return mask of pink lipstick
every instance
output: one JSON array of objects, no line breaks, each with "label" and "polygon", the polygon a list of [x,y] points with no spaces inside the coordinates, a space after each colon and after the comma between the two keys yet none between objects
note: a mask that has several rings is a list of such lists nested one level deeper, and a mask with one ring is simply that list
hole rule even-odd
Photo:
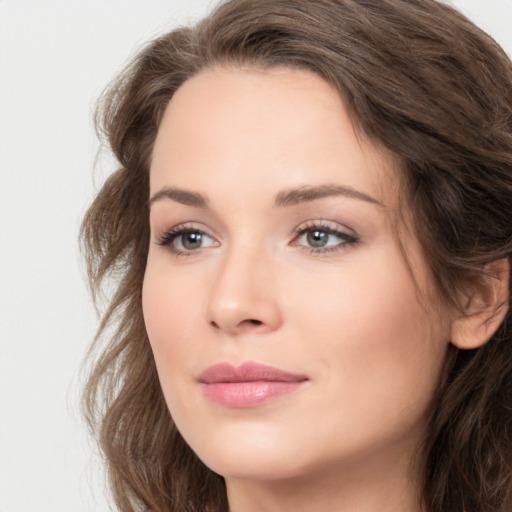
[{"label": "pink lipstick", "polygon": [[283,395],[291,393],[303,385],[308,379],[305,375],[292,374],[277,368],[252,362],[246,362],[239,366],[234,366],[228,363],[222,363],[211,366],[201,373],[198,379],[206,396],[214,402],[226,407],[237,408],[247,408],[256,406]]}]

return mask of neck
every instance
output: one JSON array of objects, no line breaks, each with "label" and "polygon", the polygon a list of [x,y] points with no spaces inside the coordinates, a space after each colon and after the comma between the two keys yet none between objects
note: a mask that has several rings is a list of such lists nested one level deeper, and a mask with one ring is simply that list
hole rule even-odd
[{"label": "neck", "polygon": [[229,507],[229,512],[283,512],[291,510],[298,512],[423,512],[419,496],[420,485],[417,471],[412,468],[410,457],[397,458],[392,465],[374,459],[363,461],[356,465],[352,464],[336,465],[317,472],[308,472],[307,477],[301,476],[269,481],[262,480],[226,479]]}]

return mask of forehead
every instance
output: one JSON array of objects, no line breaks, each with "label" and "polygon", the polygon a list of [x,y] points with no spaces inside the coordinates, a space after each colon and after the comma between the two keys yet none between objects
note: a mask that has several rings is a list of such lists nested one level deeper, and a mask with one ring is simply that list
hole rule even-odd
[{"label": "forehead", "polygon": [[207,193],[227,179],[231,187],[251,185],[255,191],[266,184],[275,188],[286,188],[304,185],[336,183],[370,192],[381,202],[389,205],[396,193],[397,182],[396,161],[390,153],[372,143],[363,134],[358,133],[339,93],[317,75],[304,70],[285,68],[274,68],[262,70],[250,68],[215,68],[204,71],[189,80],[177,90],[166,109],[155,142],[151,167],[151,193],[164,186],[193,187]]}]

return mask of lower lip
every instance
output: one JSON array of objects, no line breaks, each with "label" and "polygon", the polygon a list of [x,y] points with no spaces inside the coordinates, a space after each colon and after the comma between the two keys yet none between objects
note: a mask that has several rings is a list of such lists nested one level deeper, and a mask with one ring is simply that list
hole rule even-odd
[{"label": "lower lip", "polygon": [[277,381],[250,381],[246,382],[226,383],[227,382],[202,384],[205,395],[214,402],[226,407],[237,408],[247,408],[254,407],[272,400],[283,395],[289,394],[295,391],[304,384],[305,381],[295,381],[291,382]]}]

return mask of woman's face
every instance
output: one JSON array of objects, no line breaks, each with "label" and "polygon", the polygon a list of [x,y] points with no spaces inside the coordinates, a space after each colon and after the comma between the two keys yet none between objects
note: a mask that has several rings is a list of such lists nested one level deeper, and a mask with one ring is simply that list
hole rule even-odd
[{"label": "woman's face", "polygon": [[450,322],[433,309],[431,280],[416,240],[407,229],[401,230],[402,248],[398,240],[396,221],[398,180],[393,158],[357,134],[338,94],[320,78],[304,71],[280,68],[267,71],[244,69],[216,69],[203,72],[184,84],[170,101],[158,131],[151,167],[151,240],[143,291],[144,316],[165,398],[178,429],[195,452],[210,468],[228,478],[273,480],[354,467],[362,462],[405,467],[421,440],[428,406],[437,382],[449,340]]}]

